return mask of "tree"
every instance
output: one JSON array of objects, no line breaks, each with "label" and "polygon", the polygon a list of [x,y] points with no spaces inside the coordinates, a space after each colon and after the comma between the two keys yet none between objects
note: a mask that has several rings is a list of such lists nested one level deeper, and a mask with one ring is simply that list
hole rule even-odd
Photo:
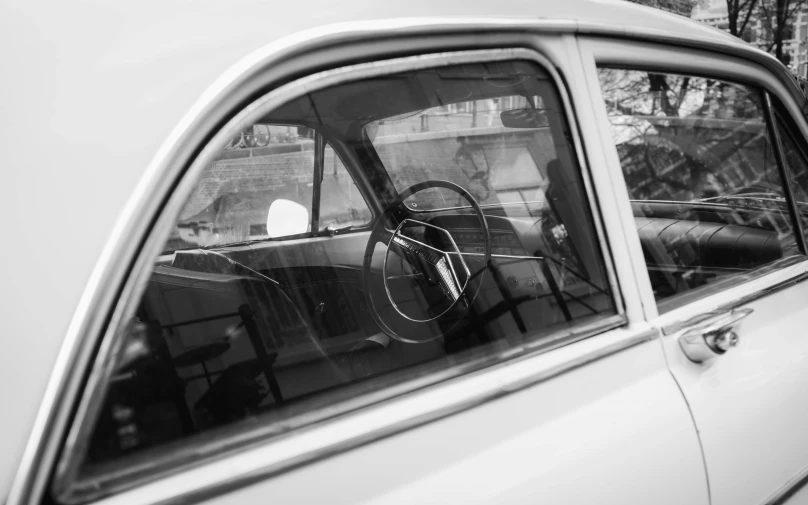
[{"label": "tree", "polygon": [[793,37],[793,27],[792,22],[796,19],[799,12],[804,6],[808,5],[808,0],[760,0],[759,6],[761,23],[767,35],[765,50],[771,53],[785,64],[789,63],[790,55],[783,53],[784,41]]},{"label": "tree", "polygon": [[729,22],[729,30],[731,34],[737,37],[741,37],[750,21],[759,0],[726,0],[728,18]]},{"label": "tree", "polygon": [[631,2],[656,8],[684,16],[689,17],[692,9],[694,5],[705,0],[627,0]]}]

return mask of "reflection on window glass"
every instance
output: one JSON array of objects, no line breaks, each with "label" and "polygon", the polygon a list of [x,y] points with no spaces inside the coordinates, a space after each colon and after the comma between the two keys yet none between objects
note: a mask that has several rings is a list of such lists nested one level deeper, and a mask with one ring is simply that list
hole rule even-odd
[{"label": "reflection on window glass", "polygon": [[789,176],[792,182],[791,189],[802,219],[803,233],[808,235],[808,164],[806,160],[804,148],[805,141],[799,142],[796,138],[801,138],[799,130],[791,122],[784,119],[789,116],[785,114],[777,114],[777,124],[784,156]]},{"label": "reflection on window glass", "polygon": [[[365,226],[371,219],[370,210],[339,157],[330,145],[325,145],[323,157],[323,173],[318,201],[314,202],[315,144],[315,130],[301,126],[257,124],[241,131],[206,169],[194,194],[184,207],[172,238],[167,244],[167,250],[184,249],[196,246],[215,246],[311,232],[311,222],[314,210],[318,211],[320,230]],[[290,210],[300,206],[301,217],[296,221]],[[299,224],[301,218],[306,224]]]},{"label": "reflection on window glass", "polygon": [[[466,101],[426,109],[415,113],[372,122],[366,127],[374,147],[385,165],[397,189],[402,190],[423,179],[439,179],[454,182],[468,189],[481,205],[528,203],[541,203],[547,199],[544,192],[549,184],[544,168],[551,161],[557,158],[542,96],[512,96]],[[536,110],[535,124],[525,125],[502,120],[502,113],[508,111],[520,111],[525,109]],[[434,201],[428,201],[427,195],[422,195],[411,202],[423,207],[436,208],[468,205],[455,195],[455,201],[441,201],[433,194]]]},{"label": "reflection on window glass", "polygon": [[197,246],[213,246],[267,238],[268,211],[273,202],[282,199],[297,203],[311,215],[314,166],[314,135],[310,128],[288,125],[257,124],[241,131],[205,170],[191,197],[186,203],[180,215],[174,235],[166,245],[167,250],[182,249]]},{"label": "reflection on window glass", "polygon": [[[632,202],[636,223],[657,301],[663,301],[680,293],[711,284],[723,277],[752,270],[798,252],[784,191],[765,121],[760,91],[750,87],[713,79],[680,75],[600,68],[599,78],[614,139]],[[693,298],[678,297],[660,308],[669,308]]]},{"label": "reflection on window glass", "polygon": [[343,163],[330,145],[326,145],[324,155],[323,178],[321,185],[321,198],[319,208],[319,216],[320,230],[337,230],[365,225],[371,222],[371,214],[363,197]]},{"label": "reflection on window glass", "polygon": [[[562,103],[550,75],[530,61],[511,61],[421,69],[342,83],[309,93],[273,109],[223,149],[198,179],[179,217],[176,233],[156,260],[104,400],[86,459],[78,466],[94,490],[107,475],[127,475],[125,469],[198,451],[198,445],[214,439],[220,445],[250,438],[243,433],[260,427],[264,436],[275,435],[426,384],[464,373],[505,356],[516,356],[541,347],[545,340],[583,331],[617,313]],[[404,190],[416,183],[423,188],[408,197]],[[322,158],[315,152],[322,139],[327,145]]]}]

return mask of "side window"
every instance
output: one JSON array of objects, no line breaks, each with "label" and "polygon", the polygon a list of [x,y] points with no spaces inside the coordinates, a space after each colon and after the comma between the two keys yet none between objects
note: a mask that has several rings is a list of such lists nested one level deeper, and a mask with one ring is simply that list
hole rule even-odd
[{"label": "side window", "polygon": [[[441,106],[425,110],[414,116],[388,119],[371,123],[366,127],[374,133],[373,143],[396,186],[402,189],[424,178],[441,178],[467,187],[480,204],[518,204],[545,202],[549,179],[539,166],[546,166],[559,156],[551,143],[542,144],[543,138],[540,128],[549,126],[542,97],[505,96],[486,100],[464,101],[448,106]],[[532,134],[512,135],[513,145],[504,145],[492,148],[485,132],[500,132],[512,118],[500,116],[503,110],[523,110],[534,107],[538,114],[533,118],[536,128]],[[430,142],[401,144],[397,140],[402,133],[416,131]],[[440,163],[418,150],[421,146],[439,150],[442,156]],[[417,203],[427,197],[422,195],[411,203]]]},{"label": "side window", "polygon": [[[93,392],[99,417],[75,427],[87,441],[87,453],[66,455],[70,473],[55,494],[63,496],[89,489],[96,491],[130,478],[156,461],[193,460],[207,442],[226,448],[285,432],[503,359],[531,351],[547,339],[570,338],[617,314],[563,103],[551,75],[534,62],[516,60],[420,69],[344,82],[308,93],[269,111],[214,157],[195,183],[162,254],[152,262],[151,273],[115,362],[104,366],[114,370],[101,391]],[[322,131],[327,145],[322,157],[314,153]],[[310,230],[312,213],[319,213],[319,229]]]},{"label": "side window", "polygon": [[776,116],[777,120],[777,126],[785,160],[791,184],[792,193],[796,202],[801,217],[804,234],[808,233],[808,163],[806,156],[806,143],[799,130],[783,107],[778,104]]},{"label": "side window", "polygon": [[799,252],[784,191],[765,118],[761,90],[747,86],[709,78],[633,70],[600,68],[599,78],[614,139],[627,184],[637,228],[655,295],[662,311],[693,299],[700,291],[682,297],[678,295],[712,284],[721,279],[753,270]]}]

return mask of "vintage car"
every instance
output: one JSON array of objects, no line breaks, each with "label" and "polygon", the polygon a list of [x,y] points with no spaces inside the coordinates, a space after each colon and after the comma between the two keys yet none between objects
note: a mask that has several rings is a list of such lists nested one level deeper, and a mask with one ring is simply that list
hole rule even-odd
[{"label": "vintage car", "polygon": [[2,306],[0,495],[5,505],[97,505],[293,503],[576,503],[753,505],[808,502],[808,282],[808,102],[797,81],[772,57],[720,31],[677,16],[621,1],[377,2],[100,2],[6,3],[0,9],[5,64],[2,155],[10,184],[3,199],[5,263]]}]

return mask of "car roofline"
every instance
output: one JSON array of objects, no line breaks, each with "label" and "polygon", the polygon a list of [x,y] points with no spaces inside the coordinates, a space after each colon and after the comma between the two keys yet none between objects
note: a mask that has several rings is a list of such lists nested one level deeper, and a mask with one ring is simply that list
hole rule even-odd
[{"label": "car roofline", "polygon": [[692,20],[706,35],[712,32],[712,36],[697,37],[693,34],[642,26],[607,23],[570,18],[486,17],[440,17],[387,18],[328,24],[305,29],[292,35],[280,38],[258,49],[225,72],[222,77],[237,75],[267,59],[275,60],[285,53],[296,54],[307,49],[335,43],[371,37],[393,32],[395,36],[412,36],[421,31],[431,35],[444,30],[449,33],[460,32],[483,25],[494,30],[524,32],[567,34],[648,42],[714,52],[747,60],[762,65],[780,79],[798,103],[804,114],[808,115],[808,99],[799,85],[796,77],[774,56],[719,29]]}]

